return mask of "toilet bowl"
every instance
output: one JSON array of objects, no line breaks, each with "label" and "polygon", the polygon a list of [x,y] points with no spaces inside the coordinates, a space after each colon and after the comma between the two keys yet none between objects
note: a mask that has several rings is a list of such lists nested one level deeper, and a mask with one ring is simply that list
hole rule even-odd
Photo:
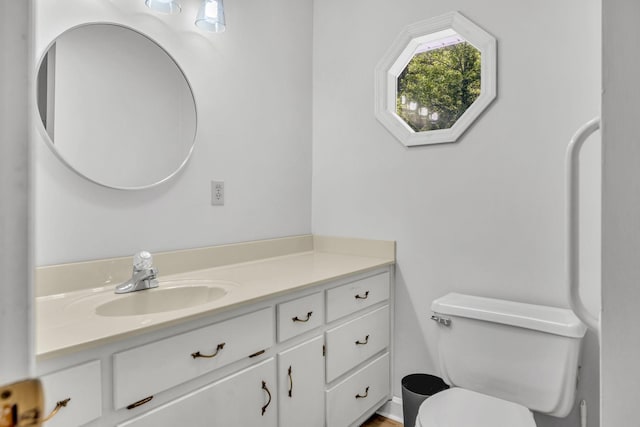
[{"label": "toilet bowl", "polygon": [[532,412],[528,408],[516,403],[460,388],[452,388],[438,393],[427,399],[420,407],[416,421],[415,427],[536,427]]},{"label": "toilet bowl", "polygon": [[438,351],[439,367],[443,379],[451,388],[427,398],[420,406],[416,420],[416,427],[536,427],[532,411],[559,417],[566,417],[574,406],[581,342],[587,328],[567,309],[452,293],[433,301],[431,308],[438,327],[435,344]]}]

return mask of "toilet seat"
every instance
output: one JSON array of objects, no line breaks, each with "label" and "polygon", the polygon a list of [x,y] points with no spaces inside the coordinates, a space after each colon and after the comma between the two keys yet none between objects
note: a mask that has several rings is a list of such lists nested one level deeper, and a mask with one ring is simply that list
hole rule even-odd
[{"label": "toilet seat", "polygon": [[425,400],[419,409],[415,427],[536,427],[533,415],[529,409],[521,405],[501,399],[461,388],[452,388],[447,390],[440,392]]}]

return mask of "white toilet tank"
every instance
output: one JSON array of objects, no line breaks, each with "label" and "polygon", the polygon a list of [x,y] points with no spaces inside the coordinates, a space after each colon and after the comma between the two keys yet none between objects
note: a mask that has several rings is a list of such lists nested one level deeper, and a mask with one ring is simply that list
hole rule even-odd
[{"label": "white toilet tank", "polygon": [[442,376],[448,384],[515,402],[539,412],[563,418],[573,409],[581,344],[586,328],[570,310],[452,293],[433,301],[434,320],[439,320],[438,349]]}]

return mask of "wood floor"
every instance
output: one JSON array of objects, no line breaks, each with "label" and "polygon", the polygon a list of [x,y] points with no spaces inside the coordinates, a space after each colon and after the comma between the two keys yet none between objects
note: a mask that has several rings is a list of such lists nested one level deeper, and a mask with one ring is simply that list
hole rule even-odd
[{"label": "wood floor", "polygon": [[363,424],[362,427],[402,427],[403,424],[386,418],[378,415],[374,415]]}]

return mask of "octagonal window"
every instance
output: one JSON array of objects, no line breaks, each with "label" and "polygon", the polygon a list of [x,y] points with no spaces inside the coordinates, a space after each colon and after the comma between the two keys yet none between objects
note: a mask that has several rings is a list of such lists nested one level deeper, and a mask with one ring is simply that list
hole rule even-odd
[{"label": "octagonal window", "polygon": [[404,144],[409,146],[456,141],[492,101],[496,93],[496,43],[494,38],[460,14],[456,12],[408,26],[399,36],[376,69],[376,116],[385,127]]}]

